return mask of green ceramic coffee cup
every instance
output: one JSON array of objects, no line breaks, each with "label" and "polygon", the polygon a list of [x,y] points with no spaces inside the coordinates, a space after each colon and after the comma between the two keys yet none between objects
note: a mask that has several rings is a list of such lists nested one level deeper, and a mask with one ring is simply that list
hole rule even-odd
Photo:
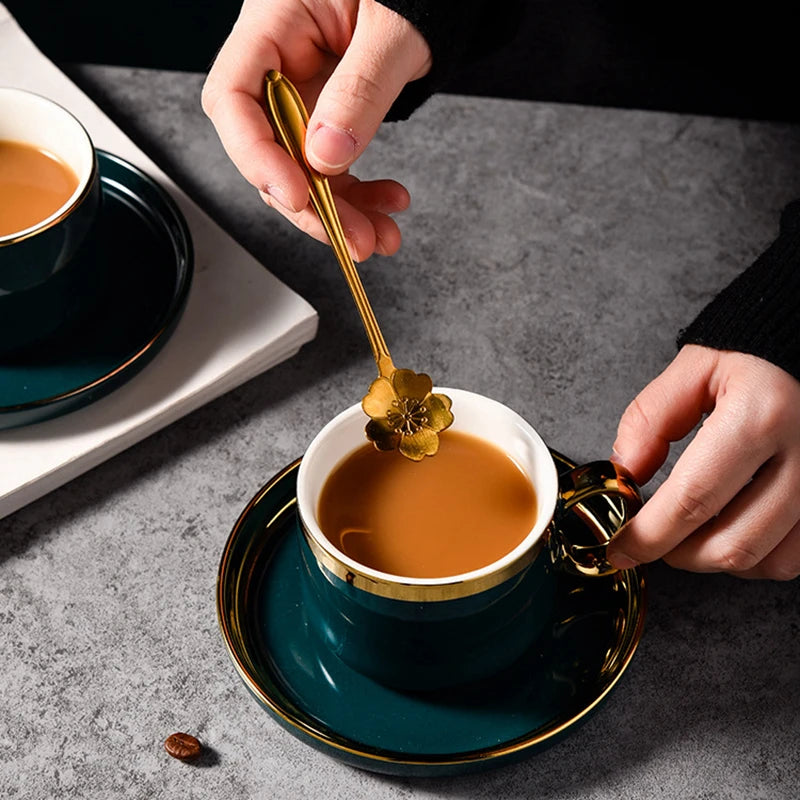
[{"label": "green ceramic coffee cup", "polygon": [[96,267],[94,259],[81,256],[91,245],[91,234],[98,216],[101,200],[101,185],[96,154],[89,134],[80,122],[66,109],[49,99],[18,88],[0,86],[0,141],[25,144],[53,155],[70,167],[77,177],[77,186],[65,202],[51,213],[20,230],[14,230],[0,234],[0,354],[13,353],[42,340],[79,316],[93,299],[99,276],[92,274]]},{"label": "green ceramic coffee cup", "polygon": [[[552,614],[558,570],[578,571],[591,581],[613,571],[603,553],[613,534],[640,508],[640,492],[628,475],[609,461],[595,461],[559,475],[551,451],[533,428],[513,410],[493,400],[464,390],[438,389],[453,400],[454,428],[487,440],[508,454],[530,479],[537,497],[537,520],[520,544],[493,563],[468,573],[437,578],[415,578],[385,573],[362,565],[336,547],[324,534],[318,522],[318,499],[327,477],[348,454],[365,444],[365,416],[359,404],[348,408],[325,426],[308,447],[298,471],[297,500],[302,532],[300,546],[305,568],[300,577],[310,624],[333,652],[355,670],[385,684],[404,690],[431,690],[492,677],[511,665],[537,641]],[[576,527],[589,532],[590,542],[575,542],[564,531]],[[342,500],[358,504],[358,496]]]}]

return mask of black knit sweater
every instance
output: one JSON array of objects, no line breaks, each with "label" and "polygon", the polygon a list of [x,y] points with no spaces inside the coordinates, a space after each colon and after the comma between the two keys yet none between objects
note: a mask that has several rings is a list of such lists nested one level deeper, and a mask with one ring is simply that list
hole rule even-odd
[{"label": "black knit sweater", "polygon": [[[714,299],[678,337],[677,345],[698,344],[718,349],[744,352],[766,359],[800,380],[800,199],[784,209],[777,238],[765,252]],[[427,77],[408,85],[390,112],[388,119],[403,119],[437,90],[466,62],[496,47],[511,34],[520,9],[517,0],[504,0],[500,14],[495,0],[378,0],[385,6],[404,16],[423,34],[432,51],[432,68]]]}]

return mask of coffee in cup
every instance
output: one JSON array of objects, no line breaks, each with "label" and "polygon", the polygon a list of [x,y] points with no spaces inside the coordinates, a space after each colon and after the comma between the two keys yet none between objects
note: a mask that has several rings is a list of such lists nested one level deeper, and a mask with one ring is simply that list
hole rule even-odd
[{"label": "coffee in cup", "polygon": [[486,567],[517,547],[532,528],[537,514],[536,494],[529,479],[515,461],[490,442],[463,431],[448,430],[439,434],[439,449],[435,456],[418,462],[376,448],[367,442],[341,461],[325,482],[318,502],[319,526],[332,545],[359,563],[382,572],[418,578],[447,577]]}]

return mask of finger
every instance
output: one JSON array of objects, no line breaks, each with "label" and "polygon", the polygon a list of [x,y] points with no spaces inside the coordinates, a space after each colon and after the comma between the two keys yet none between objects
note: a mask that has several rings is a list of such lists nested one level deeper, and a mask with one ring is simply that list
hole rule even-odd
[{"label": "finger", "polygon": [[741,427],[738,408],[729,409],[724,396],[679,459],[668,477],[632,520],[617,534],[609,547],[609,559],[618,567],[653,561],[675,549],[684,539],[722,511],[772,455],[771,444],[766,438]]},{"label": "finger", "polygon": [[795,525],[774,549],[753,569],[738,573],[738,577],[753,579],[768,579],[784,581],[793,580],[800,577],[800,522]]},{"label": "finger", "polygon": [[800,483],[800,470],[793,468],[782,458],[773,458],[758,473],[725,507],[717,517],[711,520],[665,555],[664,559],[672,566],[698,572],[725,572],[741,574],[757,570],[759,566],[780,544],[787,534],[800,520],[800,510],[795,503],[786,502]]},{"label": "finger", "polygon": [[407,82],[425,74],[430,66],[430,51],[420,33],[398,14],[376,3],[365,2],[360,4],[352,39],[319,96],[309,122],[306,154],[312,166],[329,175],[337,174],[347,169],[359,156],[373,137],[385,115]]},{"label": "finger", "polygon": [[300,35],[298,22],[292,28],[290,17],[279,14],[269,14],[263,4],[245,2],[238,20],[215,60],[202,91],[202,107],[213,123],[227,154],[246,179],[260,190],[273,195],[280,204],[296,211],[304,209],[308,198],[306,182],[301,170],[274,141],[273,133],[262,106],[265,72],[270,67],[280,69],[283,64],[277,42],[290,42],[301,55],[294,60],[319,61],[316,48]]},{"label": "finger", "polygon": [[375,234],[375,254],[386,256],[394,255],[399,249],[402,243],[402,235],[399,227],[395,221],[390,216],[377,212],[368,211],[364,213],[373,226]]},{"label": "finger", "polygon": [[301,211],[308,204],[308,185],[302,170],[274,139],[271,128],[260,105],[251,96],[238,92],[233,92],[222,96],[216,105],[213,120],[218,134],[226,152],[244,178],[261,192],[272,196],[279,205],[293,211]]},{"label": "finger", "polygon": [[401,212],[407,210],[410,204],[410,196],[405,187],[395,181],[387,179],[370,181],[356,181],[340,192],[352,204],[361,209],[389,214]]},{"label": "finger", "polygon": [[[363,261],[374,253],[390,254],[399,247],[399,229],[391,218],[378,212],[365,212],[357,208],[339,195],[335,200],[349,252],[355,261]],[[296,212],[278,205],[270,196],[262,194],[263,199],[297,227],[319,241],[329,243],[329,240],[320,221],[310,204],[302,212]],[[385,242],[381,244],[379,236],[384,238]]]},{"label": "finger", "polygon": [[667,457],[670,443],[681,439],[691,431],[710,407],[712,402],[709,392],[709,378],[716,364],[717,351],[687,345],[662,373],[645,387],[626,409],[620,420],[612,458],[625,466],[640,485],[649,481]]},{"label": "finger", "polygon": [[[388,215],[406,210],[410,202],[410,197],[405,187],[395,181],[389,180],[361,181],[346,173],[345,175],[332,178],[331,183],[348,203],[363,214],[366,219],[371,223],[374,230],[374,252],[381,255],[393,255],[400,248],[402,237],[398,224]],[[373,253],[368,249],[373,240],[359,238],[359,228],[352,232],[356,260],[364,260]],[[341,182],[346,177],[347,183]],[[355,224],[361,225],[360,220]]]}]

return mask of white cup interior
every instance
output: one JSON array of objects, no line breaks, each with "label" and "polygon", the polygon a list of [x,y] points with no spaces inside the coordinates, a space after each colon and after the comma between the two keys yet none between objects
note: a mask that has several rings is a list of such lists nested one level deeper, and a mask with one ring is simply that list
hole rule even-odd
[{"label": "white cup interior", "polygon": [[16,88],[0,87],[0,140],[26,143],[55,155],[74,170],[78,178],[78,185],[68,200],[50,216],[27,229],[0,238],[0,242],[45,227],[60,216],[82,196],[93,173],[94,153],[92,142],[86,130],[72,114],[56,103],[39,95]]},{"label": "white cup interior", "polygon": [[539,540],[547,528],[554,512],[558,493],[557,471],[548,447],[531,425],[514,411],[494,400],[468,391],[448,388],[438,388],[434,390],[451,398],[454,417],[453,430],[469,433],[494,444],[511,457],[530,479],[537,496],[537,518],[534,527],[516,548],[494,563],[469,573],[441,578],[416,578],[390,575],[358,564],[333,545],[320,528],[317,517],[318,499],[327,478],[336,466],[352,452],[367,443],[364,428],[368,419],[359,404],[350,407],[335,417],[317,434],[304,455],[298,473],[297,491],[298,509],[306,530],[322,548],[348,567],[385,582],[393,581],[407,585],[440,585],[470,580],[506,567],[520,557]]}]

